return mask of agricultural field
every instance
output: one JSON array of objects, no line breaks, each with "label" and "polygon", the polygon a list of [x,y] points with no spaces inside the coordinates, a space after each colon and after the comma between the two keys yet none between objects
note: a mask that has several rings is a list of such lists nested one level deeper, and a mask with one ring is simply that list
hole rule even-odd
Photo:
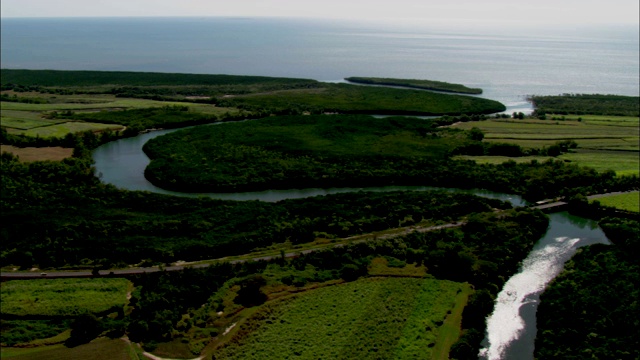
[{"label": "agricultural field", "polygon": [[[114,122],[105,121],[91,122],[92,115],[99,112],[116,114],[124,110],[158,108],[170,106],[183,106],[188,108],[189,112],[210,117],[230,113],[236,113],[237,109],[222,108],[207,104],[173,101],[163,101],[127,98],[121,98],[114,95],[96,94],[64,95],[54,94],[31,93],[20,93],[20,97],[24,99],[38,99],[45,103],[1,102],[0,124],[10,134],[18,134],[43,138],[55,137],[60,138],[69,133],[88,131],[98,132],[106,130],[122,130],[123,126]],[[15,95],[14,91],[5,91],[1,93]]]},{"label": "agricultural field", "polygon": [[[558,141],[573,140],[579,145],[576,151],[559,155],[557,159],[563,160],[594,168],[599,171],[612,170],[621,175],[639,174],[640,156],[639,118],[624,116],[567,115],[564,120],[540,120],[536,119],[514,120],[497,119],[479,122],[470,122],[457,124],[455,128],[468,129],[476,127],[485,133],[484,141],[517,144],[524,148],[540,148],[553,145]],[[518,158],[475,156],[465,156],[460,158],[475,160],[479,162],[496,164],[509,160],[520,162],[535,159],[539,161],[545,161],[549,157],[530,157]]]},{"label": "agricultural field", "polygon": [[1,348],[1,359],[29,360],[58,360],[81,359],[104,360],[127,360],[140,359],[130,344],[120,339],[114,339],[100,338],[90,343],[70,348],[61,344],[49,346],[21,348]]},{"label": "agricultural field", "polygon": [[0,285],[2,293],[1,304],[3,314],[20,317],[29,316],[49,317],[54,316],[75,316],[86,313],[100,313],[124,306],[127,301],[126,295],[130,288],[130,282],[125,279],[40,279],[27,281],[16,280],[4,282]]},{"label": "agricultural field", "polygon": [[44,147],[40,148],[32,147],[21,148],[8,145],[0,145],[0,152],[7,152],[19,157],[19,160],[23,162],[44,161],[48,160],[59,161],[71,157],[73,153],[73,149],[60,147]]},{"label": "agricultural field", "polygon": [[639,213],[640,211],[640,192],[636,191],[635,192],[631,192],[598,198],[597,201],[602,205],[614,207],[623,210]]},{"label": "agricultural field", "polygon": [[[450,345],[458,338],[460,324],[448,324],[447,318],[457,316],[453,313],[461,312],[470,291],[470,285],[440,280],[404,278],[369,278],[306,292],[297,296],[266,305],[244,324],[238,324],[237,335],[222,348],[214,353],[215,359],[254,359],[298,357],[308,359],[315,358],[348,359],[361,358],[434,359],[447,358]],[[256,329],[242,337],[244,327],[255,326],[252,322],[259,322]],[[458,331],[450,331],[453,327]]]}]

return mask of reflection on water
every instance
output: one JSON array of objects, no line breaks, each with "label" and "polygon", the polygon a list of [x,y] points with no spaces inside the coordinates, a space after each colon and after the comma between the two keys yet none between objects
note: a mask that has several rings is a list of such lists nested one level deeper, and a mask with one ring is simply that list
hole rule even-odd
[{"label": "reflection on water", "polygon": [[540,295],[549,282],[562,270],[565,262],[571,258],[579,247],[599,243],[611,244],[595,221],[574,216],[564,212],[550,215],[550,226],[544,237],[540,239],[526,259],[522,262],[521,271],[509,279],[496,299],[494,310],[487,320],[487,334],[479,355],[480,359],[533,359],[534,342],[536,333],[536,313]]}]

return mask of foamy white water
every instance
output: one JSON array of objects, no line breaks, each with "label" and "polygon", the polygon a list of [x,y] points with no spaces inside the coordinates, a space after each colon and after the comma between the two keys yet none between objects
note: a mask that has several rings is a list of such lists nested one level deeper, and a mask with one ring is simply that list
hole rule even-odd
[{"label": "foamy white water", "polygon": [[558,260],[574,254],[576,250],[575,244],[581,240],[577,238],[558,237],[555,243],[547,245],[541,249],[532,251],[523,263],[522,271],[508,280],[503,289],[498,295],[493,314],[487,319],[487,327],[489,347],[481,350],[480,356],[490,360],[496,360],[503,359],[505,348],[513,341],[517,339],[525,328],[525,321],[520,315],[520,308],[524,305],[538,300],[530,299],[530,295],[542,292],[548,283],[562,270],[564,262]]},{"label": "foamy white water", "polygon": [[493,313],[487,319],[486,336],[479,354],[479,359],[494,360],[507,360],[511,359],[524,360],[533,359],[533,354],[536,331],[536,313],[539,302],[539,296],[550,282],[562,271],[565,262],[571,258],[579,247],[600,243],[606,244],[610,243],[595,221],[574,217],[565,213],[550,214],[551,222],[547,234],[541,239],[523,262],[520,271],[508,280],[496,299]]}]

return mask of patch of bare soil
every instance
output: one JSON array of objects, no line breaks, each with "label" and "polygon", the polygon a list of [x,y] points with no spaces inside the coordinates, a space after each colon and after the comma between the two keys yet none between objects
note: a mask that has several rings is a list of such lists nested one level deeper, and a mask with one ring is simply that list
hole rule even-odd
[{"label": "patch of bare soil", "polygon": [[8,145],[0,145],[1,152],[8,152],[18,156],[21,162],[28,162],[50,160],[59,161],[72,156],[73,149],[69,148],[55,147],[48,147],[36,148],[34,147],[20,148]]}]

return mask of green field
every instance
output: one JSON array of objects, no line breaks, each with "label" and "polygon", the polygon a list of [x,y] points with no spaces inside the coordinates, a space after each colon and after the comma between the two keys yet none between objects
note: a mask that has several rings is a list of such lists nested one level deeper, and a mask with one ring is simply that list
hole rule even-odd
[{"label": "green field", "polygon": [[[10,111],[15,115],[17,111],[22,112],[39,112],[62,111],[69,110],[83,112],[87,112],[105,110],[118,110],[169,106],[177,105],[190,107],[204,113],[217,113],[229,110],[230,109],[220,109],[211,105],[186,102],[172,101],[161,101],[141,99],[132,99],[120,98],[110,95],[93,95],[73,96],[57,95],[56,100],[46,104],[34,104],[11,102],[2,102],[2,112]],[[43,98],[49,98],[52,96],[46,96]],[[37,96],[42,97],[42,95]]]},{"label": "green field", "polygon": [[1,359],[30,360],[71,360],[75,359],[79,360],[83,359],[102,360],[128,360],[139,359],[136,354],[131,345],[120,339],[112,339],[100,338],[90,343],[71,348],[66,347],[62,344],[50,346],[23,348],[1,348]]},{"label": "green field", "polygon": [[614,207],[619,209],[638,213],[640,210],[640,192],[636,191],[635,192],[631,192],[599,198],[596,201],[600,202],[602,205]]},{"label": "green field", "polygon": [[[126,110],[160,108],[170,106],[187,106],[190,116],[211,118],[228,113],[232,114],[238,111],[234,109],[217,107],[212,105],[186,102],[164,101],[118,98],[113,95],[92,94],[70,95],[57,95],[34,93],[22,93],[21,96],[26,98],[35,97],[49,101],[45,104],[36,104],[13,102],[2,102],[0,125],[5,128],[9,134],[17,134],[40,138],[63,137],[67,134],[88,131],[99,132],[107,129],[116,130],[122,129],[126,122],[118,123],[122,116],[122,112]],[[73,115],[66,115],[61,118],[52,118],[53,114],[68,111],[73,112]],[[149,127],[155,127],[151,123]],[[96,118],[97,122],[91,119]]]},{"label": "green field", "polygon": [[277,86],[281,87],[288,86],[312,86],[320,83],[314,80],[304,79],[252,76],[222,75],[172,73],[137,72],[116,71],[73,71],[1,69],[2,82],[31,86],[99,89],[104,88],[112,88],[116,86],[136,86],[155,87],[168,86],[173,88],[191,86],[205,86],[210,87],[240,85],[247,87],[252,86],[262,86],[266,85],[272,87]]},{"label": "green field", "polygon": [[[270,304],[255,314],[253,318],[261,324],[244,338],[233,339],[222,349],[214,353],[215,359],[263,359],[297,357],[303,359],[360,359],[369,358],[392,359],[435,359],[434,349],[440,341],[456,340],[459,333],[443,334],[442,329],[449,312],[456,307],[457,302],[466,301],[466,296],[456,297],[460,293],[469,294],[469,285],[447,281],[428,279],[388,278],[368,278],[349,283],[327,287],[305,293],[278,303]],[[238,332],[242,334],[243,326],[251,326],[240,324]]]},{"label": "green field", "polygon": [[22,131],[9,130],[8,133],[13,134],[21,134],[33,137],[39,137],[43,138],[54,137],[60,138],[69,133],[76,133],[86,131],[90,131],[94,132],[101,131],[108,129],[115,130],[119,130],[124,127],[117,125],[109,125],[96,123],[82,122],[77,122],[65,122],[47,126],[42,126]]},{"label": "green field", "polygon": [[75,316],[85,313],[100,313],[115,308],[122,308],[127,301],[126,294],[130,286],[129,280],[121,279],[38,279],[26,281],[15,280],[2,283],[0,288],[2,293],[1,303],[2,307],[2,313],[17,316]]},{"label": "green field", "polygon": [[[567,140],[573,140],[578,144],[578,148],[575,152],[565,153],[556,158],[594,168],[599,171],[612,170],[621,175],[638,174],[640,166],[639,119],[634,117],[600,116],[584,115],[581,121],[576,120],[579,116],[575,115],[559,121],[530,119],[520,120],[492,120],[477,122],[460,123],[454,127],[468,130],[474,127],[481,129],[485,134],[484,141],[513,143],[526,148],[540,148],[553,145],[558,141]],[[495,164],[510,160],[521,162],[535,159],[541,162],[549,157],[533,157],[513,158],[494,156],[465,156],[460,158],[470,159],[483,163]]]}]

